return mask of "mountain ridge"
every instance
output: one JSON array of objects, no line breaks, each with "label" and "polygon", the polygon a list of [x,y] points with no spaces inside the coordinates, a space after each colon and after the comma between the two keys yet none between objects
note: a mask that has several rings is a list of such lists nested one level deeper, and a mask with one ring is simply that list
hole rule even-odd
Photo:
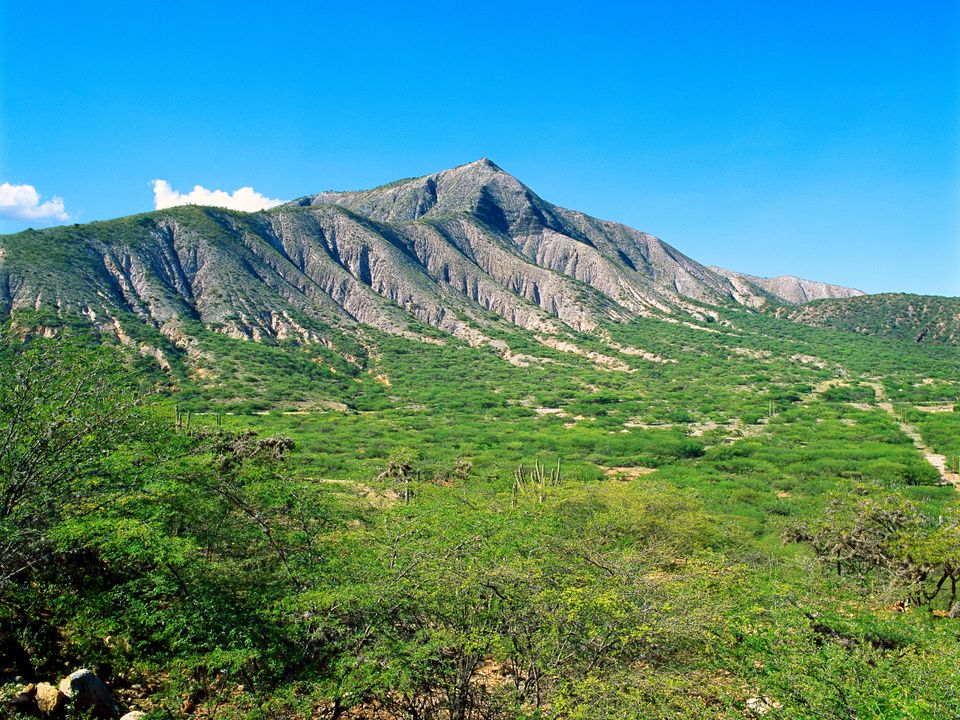
[{"label": "mountain ridge", "polygon": [[[386,222],[409,222],[433,215],[467,211],[483,216],[482,192],[477,194],[475,203],[465,205],[463,194],[456,198],[460,202],[444,202],[439,191],[447,178],[456,178],[452,184],[456,188],[463,186],[461,175],[486,175],[486,181],[495,178],[502,179],[534,207],[526,213],[515,207],[513,220],[508,228],[500,228],[516,233],[524,218],[537,216],[541,219],[550,218],[556,223],[570,218],[580,223],[598,224],[609,232],[635,233],[648,243],[657,243],[670,258],[693,262],[689,257],[654,236],[613,221],[602,220],[546,202],[525,185],[486,157],[448,170],[393,182],[365,191],[327,191],[293,201],[300,205],[337,204]],[[706,267],[696,263],[700,268],[738,282],[731,288],[711,277],[712,285],[739,300],[737,290],[744,296],[756,294],[758,288],[786,302],[800,302],[822,297],[844,297],[864,294],[859,290],[788,276],[763,278],[715,267]],[[615,252],[636,270],[637,256],[624,257],[621,248],[614,248]],[[573,233],[574,238],[594,245],[590,238],[581,233]],[[467,187],[486,189],[487,183],[474,182]],[[792,286],[803,287],[807,293],[799,292]],[[548,222],[547,229],[558,229]]]},{"label": "mountain ridge", "polygon": [[[83,317],[104,331],[117,332],[118,316],[128,313],[174,337],[188,320],[236,337],[321,341],[332,329],[367,325],[392,333],[419,336],[418,325],[470,339],[492,318],[538,332],[590,331],[600,323],[640,315],[664,317],[679,313],[705,319],[713,314],[710,308],[734,304],[757,308],[789,303],[796,295],[767,280],[702,265],[651,234],[551,204],[487,158],[454,168],[361,191],[330,191],[306,196],[266,211],[248,213],[189,205],[106,221],[0,236],[0,311],[5,317],[29,312]],[[808,293],[846,297],[860,292],[810,281],[796,281]]]},{"label": "mountain ridge", "polygon": [[860,290],[843,286],[805,279],[789,274],[770,277],[763,277],[729,270],[716,266],[709,266],[711,270],[725,276],[733,282],[749,283],[763,288],[791,305],[797,305],[823,299],[847,299],[867,294]]}]

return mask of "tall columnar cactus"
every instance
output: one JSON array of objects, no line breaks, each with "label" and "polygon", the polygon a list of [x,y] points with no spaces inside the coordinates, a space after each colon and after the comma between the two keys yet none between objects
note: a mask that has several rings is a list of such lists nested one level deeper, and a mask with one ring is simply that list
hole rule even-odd
[{"label": "tall columnar cactus", "polygon": [[558,457],[556,468],[546,473],[545,465],[541,465],[535,458],[534,467],[527,474],[522,462],[515,471],[515,477],[512,490],[512,505],[516,506],[518,496],[536,496],[538,502],[543,503],[546,488],[559,485],[561,481],[561,462]]}]

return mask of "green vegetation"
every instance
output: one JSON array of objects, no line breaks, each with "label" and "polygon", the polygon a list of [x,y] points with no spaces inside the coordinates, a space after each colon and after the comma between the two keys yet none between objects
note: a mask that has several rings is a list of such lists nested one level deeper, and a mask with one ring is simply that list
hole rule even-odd
[{"label": "green vegetation", "polygon": [[339,339],[336,347],[248,342],[197,328],[191,355],[165,344],[170,369],[62,323],[58,340],[3,338],[0,365],[0,651],[10,675],[56,680],[66,667],[92,667],[125,706],[150,709],[151,717],[284,718],[790,718],[952,718],[960,705],[960,506],[897,423],[898,412],[940,453],[957,453],[957,412],[918,412],[921,403],[953,404],[960,390],[960,350],[835,333],[740,311],[705,326],[640,319],[565,338],[578,352],[548,347],[531,335],[500,326],[486,332],[526,365],[511,365],[498,347],[426,343],[375,333]]},{"label": "green vegetation", "polygon": [[960,345],[960,298],[954,298],[896,293],[888,293],[841,299],[833,299],[813,301],[797,308],[782,308],[777,310],[778,315],[813,326],[833,328],[844,331],[898,339],[915,343]]},{"label": "green vegetation", "polygon": [[920,411],[912,408],[904,409],[903,414],[909,422],[917,427],[926,443],[936,452],[945,456],[949,467],[959,473],[958,464],[960,460],[960,412],[956,409],[960,405],[952,403],[941,409],[946,409],[953,405],[953,411],[939,412]]}]

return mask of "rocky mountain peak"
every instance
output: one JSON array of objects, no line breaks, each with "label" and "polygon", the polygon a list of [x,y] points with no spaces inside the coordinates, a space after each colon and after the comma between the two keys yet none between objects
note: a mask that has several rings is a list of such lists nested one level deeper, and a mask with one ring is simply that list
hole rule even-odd
[{"label": "rocky mountain peak", "polygon": [[482,157],[482,158],[458,167],[465,168],[475,166],[481,167],[498,172],[503,172],[502,168],[487,157]]},{"label": "rocky mountain peak", "polygon": [[428,218],[437,218],[463,213],[474,214],[497,229],[508,233],[517,222],[528,221],[549,214],[549,205],[520,181],[485,157],[476,161],[424,176],[399,181],[364,191],[324,192],[295,201],[301,206],[320,205],[339,205],[382,222],[407,222]]}]

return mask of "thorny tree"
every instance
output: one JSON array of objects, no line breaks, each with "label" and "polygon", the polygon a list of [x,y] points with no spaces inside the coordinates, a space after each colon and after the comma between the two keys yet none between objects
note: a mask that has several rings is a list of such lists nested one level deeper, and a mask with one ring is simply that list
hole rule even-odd
[{"label": "thorny tree", "polygon": [[121,373],[122,368],[114,353],[67,350],[65,345],[37,341],[25,346],[13,345],[0,337],[0,590],[46,558],[50,528],[69,514],[88,514],[112,499],[128,479],[113,478],[107,463],[108,452],[142,431],[146,420],[138,410],[145,395]]}]

